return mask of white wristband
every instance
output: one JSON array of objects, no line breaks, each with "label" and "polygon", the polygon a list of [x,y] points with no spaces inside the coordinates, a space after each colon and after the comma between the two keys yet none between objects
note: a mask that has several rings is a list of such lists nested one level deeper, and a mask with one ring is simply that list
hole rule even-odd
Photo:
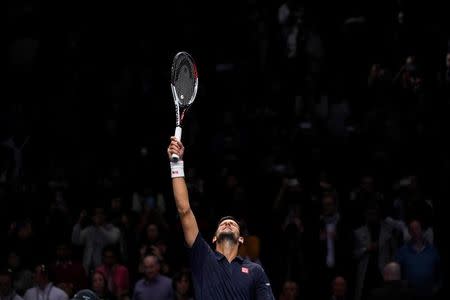
[{"label": "white wristband", "polygon": [[173,178],[180,177],[184,177],[184,162],[181,160],[180,160],[176,162],[170,162],[171,173],[171,177]]}]

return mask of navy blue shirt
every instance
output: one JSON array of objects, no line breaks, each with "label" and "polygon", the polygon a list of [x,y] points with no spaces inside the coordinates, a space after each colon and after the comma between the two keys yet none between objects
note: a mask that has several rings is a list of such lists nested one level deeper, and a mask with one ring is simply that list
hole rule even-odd
[{"label": "navy blue shirt", "polygon": [[427,243],[421,251],[416,250],[411,242],[406,244],[398,250],[396,257],[396,261],[400,264],[403,275],[410,285],[412,287],[416,289],[416,294],[422,296],[431,296],[433,293],[433,286],[440,281],[439,267],[440,259],[438,252],[432,245]]},{"label": "navy blue shirt", "polygon": [[213,250],[199,233],[192,247],[189,251],[195,295],[197,300],[219,300],[223,299],[234,300],[264,300],[262,299],[274,300],[274,298],[269,281],[262,267],[255,263],[237,256],[232,262],[228,262],[225,256]]}]

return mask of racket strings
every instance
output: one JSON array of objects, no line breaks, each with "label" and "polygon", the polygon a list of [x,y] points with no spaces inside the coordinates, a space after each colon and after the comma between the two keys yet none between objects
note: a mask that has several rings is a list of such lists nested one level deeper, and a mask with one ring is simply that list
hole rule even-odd
[{"label": "racket strings", "polygon": [[195,66],[192,62],[185,58],[182,58],[178,61],[176,61],[173,70],[174,73],[172,83],[174,85],[178,98],[179,102],[183,105],[189,105],[194,99],[196,80],[196,73]]}]

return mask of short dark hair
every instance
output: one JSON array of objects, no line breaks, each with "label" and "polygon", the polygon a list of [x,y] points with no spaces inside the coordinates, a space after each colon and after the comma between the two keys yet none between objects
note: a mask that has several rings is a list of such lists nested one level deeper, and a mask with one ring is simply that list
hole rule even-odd
[{"label": "short dark hair", "polygon": [[104,246],[102,250],[102,255],[104,255],[108,252],[110,252],[114,255],[116,259],[119,259],[120,254],[118,248],[117,250],[117,246],[112,244],[107,244],[109,245]]},{"label": "short dark hair", "polygon": [[157,263],[157,264],[161,266],[163,262],[161,258],[156,255],[152,252],[146,252],[142,258],[141,261],[144,262],[144,260],[148,257],[154,257]]},{"label": "short dark hair", "polygon": [[225,216],[219,219],[218,223],[217,224],[217,228],[223,221],[227,220],[231,220],[237,223],[240,230],[241,225],[239,221],[233,216],[229,215],[228,215],[226,216]]}]

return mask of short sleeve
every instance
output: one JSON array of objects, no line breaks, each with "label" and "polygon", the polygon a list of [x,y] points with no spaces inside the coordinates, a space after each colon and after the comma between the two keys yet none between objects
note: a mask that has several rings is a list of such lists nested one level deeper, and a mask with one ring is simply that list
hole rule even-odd
[{"label": "short sleeve", "polygon": [[255,278],[256,284],[255,291],[256,295],[255,299],[258,300],[275,300],[272,290],[270,282],[263,268],[258,266]]}]

